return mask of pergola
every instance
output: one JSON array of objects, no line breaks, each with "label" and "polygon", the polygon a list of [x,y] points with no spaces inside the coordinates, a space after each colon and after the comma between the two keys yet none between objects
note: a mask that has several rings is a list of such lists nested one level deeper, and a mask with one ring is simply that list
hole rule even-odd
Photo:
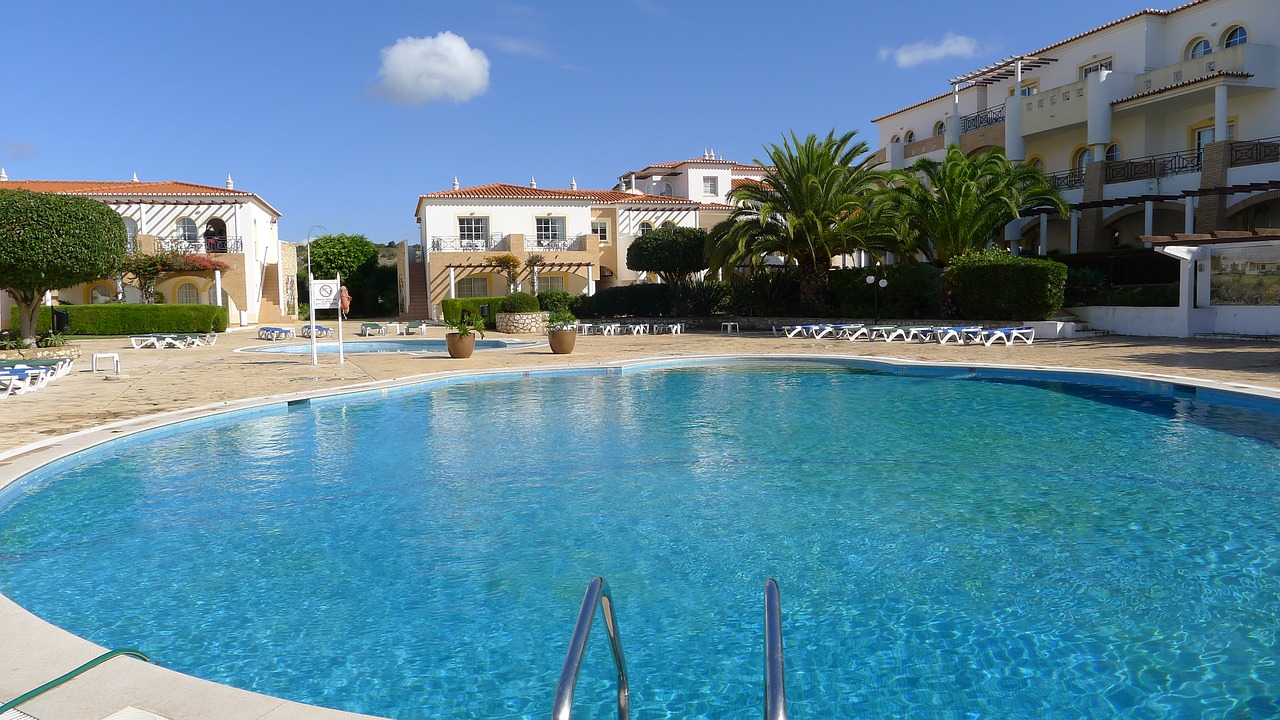
[{"label": "pergola", "polygon": [[[547,261],[538,265],[538,272],[549,270],[568,272],[577,275],[582,275],[581,270],[586,268],[587,294],[595,294],[595,281],[591,269],[595,267],[595,263],[589,262]],[[469,271],[499,271],[503,270],[502,266],[488,262],[455,262],[443,266],[449,273],[449,298],[456,298],[456,283],[458,270]]]}]

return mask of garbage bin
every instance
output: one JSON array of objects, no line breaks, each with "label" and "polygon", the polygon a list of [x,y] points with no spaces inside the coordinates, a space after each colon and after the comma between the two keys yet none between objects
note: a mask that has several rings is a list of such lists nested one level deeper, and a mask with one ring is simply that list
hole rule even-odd
[{"label": "garbage bin", "polygon": [[70,324],[68,311],[56,309],[52,309],[52,328],[54,333],[61,334],[69,331]]}]

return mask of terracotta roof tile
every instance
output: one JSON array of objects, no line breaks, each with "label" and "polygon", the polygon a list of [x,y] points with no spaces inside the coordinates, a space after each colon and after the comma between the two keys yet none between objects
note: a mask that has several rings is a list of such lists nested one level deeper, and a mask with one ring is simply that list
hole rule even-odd
[{"label": "terracotta roof tile", "polygon": [[698,205],[686,199],[640,194],[635,194],[610,190],[569,190],[534,188],[503,183],[493,183],[484,185],[430,193],[422,195],[421,199],[535,199],[558,200],[584,200],[601,204],[654,203]]},{"label": "terracotta roof tile", "polygon": [[1255,77],[1252,73],[1236,71],[1223,70],[1162,87],[1156,88],[1112,101],[1112,106],[1177,89],[1209,80],[1223,77],[1246,78]]},{"label": "terracotta roof tile", "polygon": [[79,181],[57,180],[9,180],[0,183],[0,189],[23,189],[38,192],[81,195],[110,196],[194,195],[253,196],[248,192],[178,181],[135,182],[127,181]]}]

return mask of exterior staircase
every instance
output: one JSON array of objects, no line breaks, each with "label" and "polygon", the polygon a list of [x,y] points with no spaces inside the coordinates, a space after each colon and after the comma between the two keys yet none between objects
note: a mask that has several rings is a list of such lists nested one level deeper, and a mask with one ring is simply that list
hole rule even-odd
[{"label": "exterior staircase", "polygon": [[408,283],[408,310],[399,315],[398,320],[426,320],[429,316],[430,309],[425,277],[425,262],[421,260],[410,260],[407,265]]}]

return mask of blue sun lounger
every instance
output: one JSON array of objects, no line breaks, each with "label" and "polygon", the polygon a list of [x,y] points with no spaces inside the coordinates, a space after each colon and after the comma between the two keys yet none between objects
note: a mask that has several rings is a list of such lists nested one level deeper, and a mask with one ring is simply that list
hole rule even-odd
[{"label": "blue sun lounger", "polygon": [[1004,341],[1005,346],[1012,346],[1016,340],[1021,339],[1028,345],[1033,344],[1035,329],[1031,326],[997,328],[983,331],[984,343],[989,346],[998,341]]}]

